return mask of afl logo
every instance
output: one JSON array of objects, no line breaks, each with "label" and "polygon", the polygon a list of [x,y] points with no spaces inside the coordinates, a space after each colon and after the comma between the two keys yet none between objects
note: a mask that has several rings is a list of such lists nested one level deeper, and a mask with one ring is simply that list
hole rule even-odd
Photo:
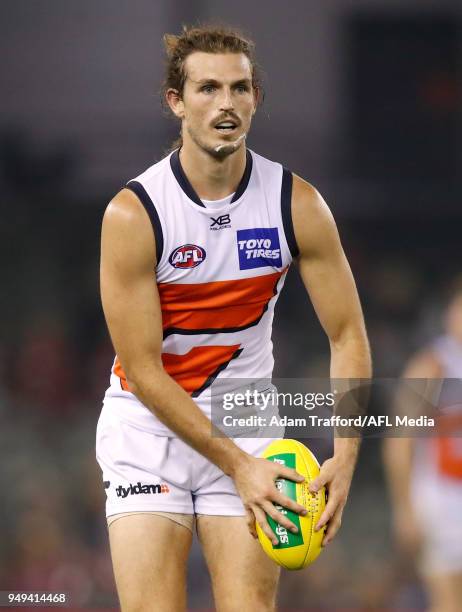
[{"label": "afl logo", "polygon": [[176,248],[169,256],[169,263],[175,268],[187,269],[196,267],[204,261],[206,257],[205,249],[199,246],[191,244],[187,244]]}]

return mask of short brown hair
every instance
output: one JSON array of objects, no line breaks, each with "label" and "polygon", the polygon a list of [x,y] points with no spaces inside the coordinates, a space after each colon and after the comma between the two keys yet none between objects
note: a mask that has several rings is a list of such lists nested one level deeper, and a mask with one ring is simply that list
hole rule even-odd
[{"label": "short brown hair", "polygon": [[255,90],[261,91],[261,81],[260,70],[256,62],[254,54],[255,45],[252,41],[237,30],[223,26],[211,25],[192,26],[184,26],[180,35],[165,34],[163,38],[167,57],[166,72],[162,90],[163,96],[171,88],[178,91],[181,97],[187,76],[184,68],[187,57],[194,52],[198,51],[217,54],[222,53],[243,53],[249,59],[252,73],[252,85]]}]

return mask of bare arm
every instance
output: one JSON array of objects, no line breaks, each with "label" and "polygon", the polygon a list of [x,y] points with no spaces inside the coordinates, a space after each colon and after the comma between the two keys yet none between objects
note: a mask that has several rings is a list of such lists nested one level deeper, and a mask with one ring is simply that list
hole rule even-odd
[{"label": "bare arm", "polygon": [[229,438],[211,435],[211,423],[185,391],[165,372],[162,362],[162,316],[155,274],[155,240],[147,214],[137,197],[130,190],[122,190],[109,205],[103,218],[101,249],[101,292],[103,308],[112,341],[133,392],[161,421],[187,443],[233,478],[247,511],[249,527],[254,535],[255,516],[266,534],[274,541],[274,535],[268,526],[264,512],[268,512],[276,520],[290,529],[294,525],[274,508],[272,501],[300,513],[304,508],[280,494],[274,485],[275,479],[281,476],[298,481],[304,480],[295,471],[262,459],[257,459],[240,450]]},{"label": "bare arm", "polygon": [[293,220],[297,243],[300,251],[298,262],[300,273],[320,322],[328,337],[331,350],[331,369],[330,374],[332,378],[369,378],[371,374],[371,363],[369,347],[361,308],[355,284],[348,262],[344,253],[333,217],[328,207],[318,192],[309,184],[295,175],[293,189]]},{"label": "bare arm", "polygon": [[[415,520],[413,519],[414,513],[411,497],[411,477],[414,458],[414,451],[415,439],[411,437],[390,437],[384,439],[382,450],[384,467],[388,485],[392,507],[394,532],[398,544],[407,554],[414,554],[419,546],[420,538]],[[408,363],[403,373],[403,378],[416,378],[439,379],[442,375],[441,366],[435,354],[427,350],[416,354]]]},{"label": "bare arm", "polygon": [[[331,379],[368,379],[371,375],[371,357],[362,312],[352,273],[342,248],[336,226],[329,209],[320,195],[312,186],[295,175],[293,184],[292,211],[295,235],[300,252],[298,263],[300,274],[322,326],[328,336],[331,352]],[[323,464],[319,478],[313,484],[314,491],[324,484],[329,488],[329,499],[326,509],[317,526],[318,529],[329,521],[329,525],[324,540],[325,544],[332,540],[340,525],[343,508],[346,502],[359,448],[359,438],[344,438],[336,437],[334,443],[334,456]]]}]

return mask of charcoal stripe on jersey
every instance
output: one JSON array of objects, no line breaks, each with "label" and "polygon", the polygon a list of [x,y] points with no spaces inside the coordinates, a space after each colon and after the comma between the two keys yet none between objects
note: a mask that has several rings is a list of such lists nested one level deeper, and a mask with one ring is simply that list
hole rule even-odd
[{"label": "charcoal stripe on jersey", "polygon": [[190,394],[195,397],[211,384],[218,374],[226,368],[230,362],[234,359],[241,353],[240,344],[225,346],[200,346],[192,348],[188,353],[182,355],[167,353],[162,353],[162,359],[164,367],[167,373]]},{"label": "charcoal stripe on jersey", "polygon": [[[228,365],[231,361],[239,356],[242,351],[240,343],[226,346],[202,346],[194,347],[185,354],[162,353],[162,360],[165,371],[170,376],[188,393],[195,397],[202,393]],[[117,356],[112,372],[120,378],[121,389],[131,392],[125,373]]]},{"label": "charcoal stripe on jersey", "polygon": [[293,258],[297,258],[299,254],[299,249],[296,241],[292,216],[292,194],[293,176],[291,172],[284,167],[281,189],[281,209],[284,231],[291,254]]},{"label": "charcoal stripe on jersey", "polygon": [[[178,183],[185,194],[194,202],[198,205],[205,208],[205,206],[199,197],[186,176],[182,167],[179,155],[179,150],[175,150],[170,157],[170,163],[171,169]],[[246,165],[244,173],[233,197],[231,203],[237,201],[244,193],[248,185],[252,171],[253,163],[252,155],[248,149],[246,152]]]},{"label": "charcoal stripe on jersey", "polygon": [[134,192],[138,197],[146,210],[148,214],[153,228],[156,246],[156,261],[158,265],[162,256],[164,243],[162,227],[160,221],[156,208],[153,202],[146,191],[143,185],[137,181],[133,180],[126,184],[126,188]]},{"label": "charcoal stripe on jersey", "polygon": [[197,397],[206,389],[211,386],[214,381],[221,372],[226,369],[230,362],[235,359],[241,354],[244,349],[237,349],[233,354],[229,360],[225,363],[223,363],[219,366],[217,368],[213,374],[209,376],[209,377],[201,387],[192,393],[192,397]]}]

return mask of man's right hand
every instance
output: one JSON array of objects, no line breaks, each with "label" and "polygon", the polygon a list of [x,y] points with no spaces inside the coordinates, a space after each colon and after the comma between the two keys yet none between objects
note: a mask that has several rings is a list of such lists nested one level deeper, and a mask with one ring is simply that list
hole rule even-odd
[{"label": "man's right hand", "polygon": [[232,476],[234,483],[244,505],[246,512],[249,531],[253,537],[257,539],[256,526],[256,521],[263,531],[275,546],[279,543],[267,520],[267,514],[275,521],[294,533],[298,531],[297,527],[273,505],[276,504],[301,515],[306,515],[307,511],[304,507],[283,494],[277,489],[275,482],[279,477],[299,483],[304,482],[305,478],[293,469],[287,467],[262,458],[258,458],[245,454],[241,458]]}]

